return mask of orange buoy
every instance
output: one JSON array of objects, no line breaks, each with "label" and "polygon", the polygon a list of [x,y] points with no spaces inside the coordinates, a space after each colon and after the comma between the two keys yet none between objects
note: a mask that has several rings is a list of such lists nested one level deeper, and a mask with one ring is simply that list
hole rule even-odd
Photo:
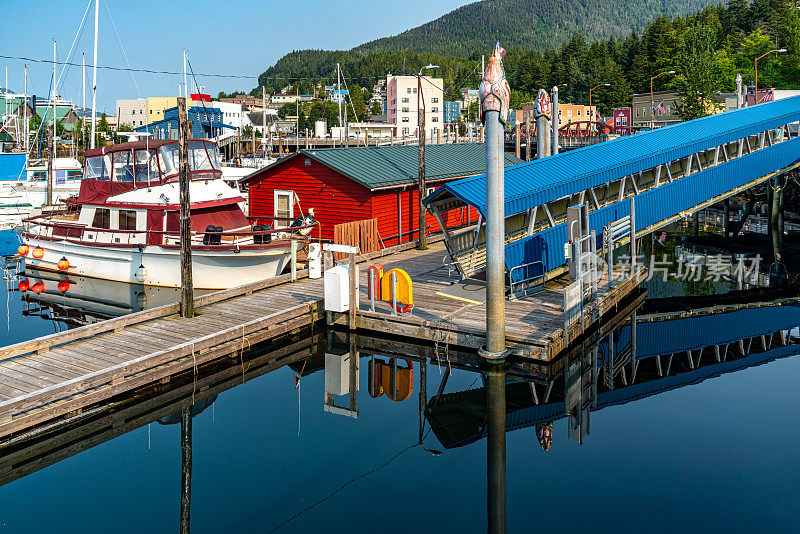
[{"label": "orange buoy", "polygon": [[29,246],[23,244],[18,247],[18,254],[22,256],[24,256],[28,254],[29,250]]},{"label": "orange buoy", "polygon": [[70,265],[68,260],[64,257],[63,257],[58,261],[57,266],[58,269],[63,271],[68,269]]},{"label": "orange buoy", "polygon": [[67,281],[62,280],[58,282],[57,287],[58,291],[62,292],[62,293],[66,292],[69,288],[71,284]]},{"label": "orange buoy", "polygon": [[26,279],[22,280],[18,283],[18,290],[22,292],[27,292],[29,288],[30,290],[30,282]]},{"label": "orange buoy", "polygon": [[45,288],[43,283],[42,282],[38,282],[32,285],[31,289],[34,293],[39,294],[43,292]]},{"label": "orange buoy", "polygon": [[44,254],[44,250],[40,247],[36,247],[32,252],[32,254],[33,258],[37,259],[41,259],[42,258]]}]

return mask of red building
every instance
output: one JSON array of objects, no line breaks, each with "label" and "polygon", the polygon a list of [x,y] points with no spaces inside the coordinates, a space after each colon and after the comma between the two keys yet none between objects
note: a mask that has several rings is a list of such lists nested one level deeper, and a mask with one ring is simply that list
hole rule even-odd
[{"label": "red building", "polygon": [[613,108],[613,123],[612,132],[622,136],[631,134],[631,118],[632,116],[630,107],[626,107],[622,108]]},{"label": "red building", "polygon": [[[419,217],[418,178],[418,146],[406,145],[377,147],[303,150],[255,172],[242,180],[248,189],[250,217],[295,217],[313,208],[316,220],[321,223],[323,239],[334,239],[334,225],[377,218],[379,238],[385,247],[417,238]],[[430,145],[426,149],[426,175],[429,193],[445,182],[485,172],[485,144],[470,143]],[[473,208],[469,214],[466,209],[449,214],[444,223],[450,228],[477,221],[477,213]],[[440,227],[435,217],[428,215],[429,233],[438,231]],[[518,158],[505,154],[505,166],[523,163]]]}]

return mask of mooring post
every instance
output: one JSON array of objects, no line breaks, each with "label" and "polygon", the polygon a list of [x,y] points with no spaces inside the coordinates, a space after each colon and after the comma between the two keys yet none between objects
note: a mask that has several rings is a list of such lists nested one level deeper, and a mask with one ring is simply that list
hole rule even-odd
[{"label": "mooring post", "polygon": [[191,406],[181,407],[181,479],[180,534],[190,534],[190,514],[191,492],[192,454],[192,429]]},{"label": "mooring post", "polygon": [[487,300],[486,308],[487,342],[481,353],[485,359],[502,360],[505,356],[505,268],[504,249],[505,227],[504,205],[503,122],[507,116],[510,97],[510,88],[506,79],[502,63],[504,51],[498,43],[486,66],[479,92],[482,119],[485,125],[486,141],[486,195],[487,203],[486,226],[486,278]]},{"label": "mooring post", "polygon": [[521,157],[521,138],[520,140],[521,132],[521,128],[519,123],[517,121],[515,128],[515,136],[516,140],[515,145],[515,154],[518,159],[522,158]]},{"label": "mooring post", "polygon": [[542,159],[551,154],[548,146],[549,136],[548,116],[551,112],[551,105],[548,93],[544,89],[540,89],[536,100],[535,105],[537,144],[537,159]]},{"label": "mooring post", "polygon": [[504,363],[500,362],[487,363],[487,369],[484,373],[486,377],[488,423],[487,428],[487,502],[488,532],[500,534],[506,532],[506,412],[505,374]]},{"label": "mooring post", "polygon": [[423,204],[423,200],[426,195],[426,173],[425,150],[426,139],[425,120],[426,107],[422,93],[421,76],[421,72],[417,77],[418,87],[417,104],[418,126],[418,187],[419,231],[418,250],[427,250],[427,236],[426,209]]},{"label": "mooring post", "polygon": [[349,304],[349,326],[350,330],[356,330],[356,318],[358,306],[358,285],[356,269],[356,254],[350,251],[349,256]]},{"label": "mooring post", "polygon": [[551,102],[552,110],[552,131],[551,154],[555,155],[559,153],[559,133],[558,129],[559,119],[559,112],[558,108],[559,104],[559,91],[558,86],[554,86],[552,90]]},{"label": "mooring post", "polygon": [[193,302],[193,290],[191,244],[190,185],[190,179],[188,157],[188,142],[190,134],[185,97],[178,97],[179,156],[179,166],[180,236],[181,292],[181,316],[190,318],[194,315]]}]

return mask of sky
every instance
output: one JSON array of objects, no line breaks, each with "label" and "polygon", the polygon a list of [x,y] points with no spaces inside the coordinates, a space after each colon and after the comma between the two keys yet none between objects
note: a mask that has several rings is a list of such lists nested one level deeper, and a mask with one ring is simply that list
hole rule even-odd
[{"label": "sky", "polygon": [[[258,85],[255,77],[289,51],[304,49],[347,49],[374,39],[396,34],[434,19],[473,0],[406,0],[403,9],[388,11],[383,0],[306,0],[302,3],[283,0],[194,0],[190,2],[167,0],[100,0],[100,32],[98,65],[138,68],[182,72],[181,50],[187,49],[192,69],[196,72],[249,76],[253,78],[198,78],[198,83],[214,96],[220,91],[249,90]],[[42,59],[47,63],[0,58],[0,85],[6,85],[4,67],[8,67],[8,88],[22,93],[24,65],[28,65],[28,93],[47,96],[52,71],[53,39],[57,42],[58,61],[65,60],[89,4],[90,8],[70,60],[79,65],[84,52],[87,64],[92,64],[94,0],[41,0],[36,3],[35,24],[15,24],[4,27],[0,55]],[[119,72],[98,69],[97,109],[113,112],[116,99],[176,95],[182,76]],[[81,105],[81,67],[67,67],[62,77],[61,66],[57,66],[57,77],[61,76],[60,95]],[[25,0],[0,0],[3,13],[24,10]],[[87,106],[91,106],[91,69],[87,68]]]}]

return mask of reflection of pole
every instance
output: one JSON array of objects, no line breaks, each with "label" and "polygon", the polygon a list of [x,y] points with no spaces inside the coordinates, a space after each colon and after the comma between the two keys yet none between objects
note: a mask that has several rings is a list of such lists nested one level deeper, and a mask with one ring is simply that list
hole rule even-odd
[{"label": "reflection of pole", "polygon": [[487,380],[487,399],[488,421],[487,454],[487,499],[488,533],[504,533],[506,528],[506,409],[504,363],[491,363],[485,373]]},{"label": "reflection of pole", "polygon": [[774,261],[777,270],[779,265],[783,261],[783,257],[781,244],[782,238],[781,234],[782,226],[781,222],[782,200],[783,193],[782,190],[781,177],[775,177],[770,184],[770,188],[772,192],[771,198],[770,223],[771,236],[773,245]]},{"label": "reflection of pole", "polygon": [[181,409],[181,450],[182,454],[181,473],[181,497],[180,520],[180,534],[188,534],[190,531],[190,513],[191,491],[192,449],[192,421],[191,417],[190,406],[187,406]]},{"label": "reflection of pole", "polygon": [[486,310],[487,332],[487,341],[486,350],[497,357],[505,351],[505,273],[504,250],[505,223],[504,210],[504,172],[502,146],[502,129],[499,110],[486,110],[485,121],[487,138],[486,181],[487,214],[486,219],[486,236],[487,268],[486,272],[487,290],[487,306]]}]

